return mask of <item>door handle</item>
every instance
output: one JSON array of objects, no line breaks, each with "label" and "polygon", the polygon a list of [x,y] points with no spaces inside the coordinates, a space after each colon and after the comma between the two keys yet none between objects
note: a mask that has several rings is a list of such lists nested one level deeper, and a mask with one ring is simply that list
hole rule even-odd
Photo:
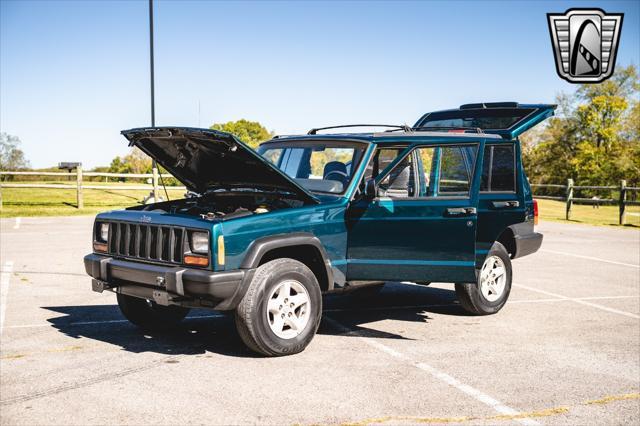
[{"label": "door handle", "polygon": [[449,216],[465,216],[474,215],[478,212],[477,211],[475,207],[462,207],[458,208],[447,208],[445,213]]},{"label": "door handle", "polygon": [[495,209],[510,208],[514,208],[519,207],[520,203],[516,200],[510,200],[508,201],[493,201],[492,204]]}]

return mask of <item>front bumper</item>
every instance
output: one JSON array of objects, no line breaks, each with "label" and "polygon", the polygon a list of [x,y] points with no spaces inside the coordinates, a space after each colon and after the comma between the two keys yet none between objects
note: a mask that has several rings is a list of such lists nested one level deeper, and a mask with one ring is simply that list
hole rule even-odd
[{"label": "front bumper", "polygon": [[171,304],[196,307],[206,307],[218,310],[225,310],[234,309],[242,298],[253,275],[254,269],[242,269],[230,271],[218,272],[174,266],[168,266],[149,264],[118,259],[106,255],[90,254],[84,257],[85,270],[93,279],[92,285],[94,290],[100,292],[106,289],[136,297],[152,300],[164,305]]}]

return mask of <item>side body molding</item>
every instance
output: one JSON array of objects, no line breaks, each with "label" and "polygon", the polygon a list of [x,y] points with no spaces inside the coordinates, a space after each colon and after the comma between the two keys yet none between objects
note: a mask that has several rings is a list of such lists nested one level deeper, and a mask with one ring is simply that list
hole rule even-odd
[{"label": "side body molding", "polygon": [[334,279],[330,261],[325,249],[320,240],[314,234],[303,232],[298,233],[282,234],[273,235],[257,239],[250,244],[248,248],[245,256],[240,266],[241,269],[252,269],[258,267],[263,256],[271,250],[295,246],[311,246],[318,250],[321,256],[326,273],[328,286],[328,290],[332,290],[334,286]]}]

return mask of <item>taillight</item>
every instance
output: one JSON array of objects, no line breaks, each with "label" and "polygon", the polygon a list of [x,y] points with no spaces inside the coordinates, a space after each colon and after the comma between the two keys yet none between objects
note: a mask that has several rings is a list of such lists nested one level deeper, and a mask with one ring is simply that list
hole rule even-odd
[{"label": "taillight", "polygon": [[534,222],[534,225],[538,225],[538,220],[539,212],[537,199],[536,201],[534,198],[533,203]]}]

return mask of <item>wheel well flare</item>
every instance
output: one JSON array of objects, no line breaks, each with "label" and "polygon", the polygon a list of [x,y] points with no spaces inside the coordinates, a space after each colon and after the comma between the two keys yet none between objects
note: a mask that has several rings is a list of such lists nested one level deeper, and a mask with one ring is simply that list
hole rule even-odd
[{"label": "wheel well flare", "polygon": [[259,265],[260,265],[279,258],[289,258],[294,259],[304,264],[313,272],[317,279],[320,286],[321,291],[327,291],[329,288],[329,279],[323,257],[318,248],[312,245],[296,245],[294,246],[285,246],[272,249],[265,253],[260,260]]}]

